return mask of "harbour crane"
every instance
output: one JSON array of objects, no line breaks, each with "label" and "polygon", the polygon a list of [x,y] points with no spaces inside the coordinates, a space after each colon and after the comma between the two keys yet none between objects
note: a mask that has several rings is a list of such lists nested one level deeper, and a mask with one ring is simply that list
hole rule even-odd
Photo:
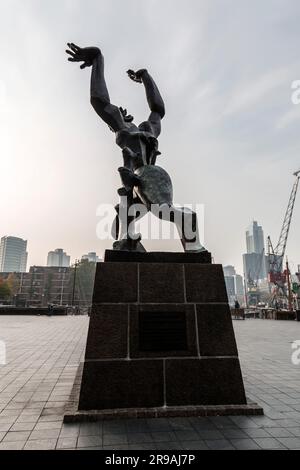
[{"label": "harbour crane", "polygon": [[[293,174],[296,178],[293,185],[288,204],[283,223],[280,234],[279,241],[274,249],[270,236],[268,238],[268,243],[269,279],[270,284],[273,284],[275,288],[275,293],[281,293],[287,298],[286,288],[285,288],[287,273],[283,269],[283,264],[289,232],[291,222],[300,178],[300,170],[299,170]],[[275,300],[275,296],[273,296],[273,301]]]}]

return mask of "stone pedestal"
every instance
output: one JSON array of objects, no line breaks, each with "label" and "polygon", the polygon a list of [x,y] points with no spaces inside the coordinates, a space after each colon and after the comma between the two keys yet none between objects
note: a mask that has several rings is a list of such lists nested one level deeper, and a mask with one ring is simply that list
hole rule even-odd
[{"label": "stone pedestal", "polygon": [[211,264],[210,253],[136,253],[107,251],[104,263],[97,263],[92,309],[84,365],[79,369],[64,421],[117,417],[176,416],[219,414],[262,414],[262,409],[256,405],[247,403],[227,297],[222,266]]}]

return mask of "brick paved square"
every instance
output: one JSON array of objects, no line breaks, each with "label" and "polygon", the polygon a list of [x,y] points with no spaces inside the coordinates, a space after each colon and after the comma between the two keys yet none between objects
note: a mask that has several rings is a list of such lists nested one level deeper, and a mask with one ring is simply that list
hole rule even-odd
[{"label": "brick paved square", "polygon": [[5,341],[7,346],[7,365],[0,365],[0,450],[8,449],[105,449],[109,450],[136,449],[160,450],[233,449],[300,449],[300,388],[299,379],[300,367],[291,363],[291,343],[300,338],[300,323],[290,321],[253,320],[235,321],[234,325],[247,396],[264,407],[265,416],[244,416],[189,418],[134,419],[107,421],[97,423],[63,424],[64,408],[73,384],[78,365],[83,358],[89,318],[85,317],[36,317],[0,316],[0,339]]}]

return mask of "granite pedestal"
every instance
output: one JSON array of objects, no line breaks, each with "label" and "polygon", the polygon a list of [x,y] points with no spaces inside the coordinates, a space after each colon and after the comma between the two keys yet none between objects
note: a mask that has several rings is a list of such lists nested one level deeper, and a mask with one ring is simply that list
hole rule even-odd
[{"label": "granite pedestal", "polygon": [[79,369],[65,416],[65,421],[95,420],[103,418],[241,414],[263,414],[262,409],[254,403],[247,403],[226,291],[222,266],[211,262],[210,253],[138,253],[107,251],[104,263],[97,264],[91,315],[84,363]]}]

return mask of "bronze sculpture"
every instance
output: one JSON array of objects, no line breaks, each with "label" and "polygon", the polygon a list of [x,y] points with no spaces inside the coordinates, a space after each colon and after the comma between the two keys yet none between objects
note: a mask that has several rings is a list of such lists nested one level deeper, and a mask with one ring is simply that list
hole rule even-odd
[{"label": "bronze sculpture", "polygon": [[116,206],[117,216],[113,228],[113,235],[117,240],[114,244],[114,249],[123,250],[146,251],[140,241],[140,234],[135,234],[132,228],[135,220],[142,211],[134,209],[142,207],[152,212],[160,218],[175,223],[179,232],[184,250],[191,252],[198,252],[206,250],[200,244],[196,213],[186,208],[178,208],[173,205],[173,191],[171,179],[167,172],[161,167],[156,165],[156,159],[159,154],[157,139],[161,132],[161,121],[165,114],[165,105],[156,84],[146,69],[142,69],[135,72],[131,69],[127,72],[130,79],[144,85],[150,112],[149,118],[138,126],[133,123],[133,117],[127,114],[126,109],[120,108],[111,103],[104,76],[104,59],[100,49],[96,47],[81,48],[73,43],[68,43],[69,49],[65,51],[71,56],[68,60],[72,62],[82,62],[80,68],[92,67],[91,86],[91,103],[95,111],[116,135],[116,143],[122,149],[124,165],[118,169],[120,174],[123,186],[117,191],[122,201]]}]

